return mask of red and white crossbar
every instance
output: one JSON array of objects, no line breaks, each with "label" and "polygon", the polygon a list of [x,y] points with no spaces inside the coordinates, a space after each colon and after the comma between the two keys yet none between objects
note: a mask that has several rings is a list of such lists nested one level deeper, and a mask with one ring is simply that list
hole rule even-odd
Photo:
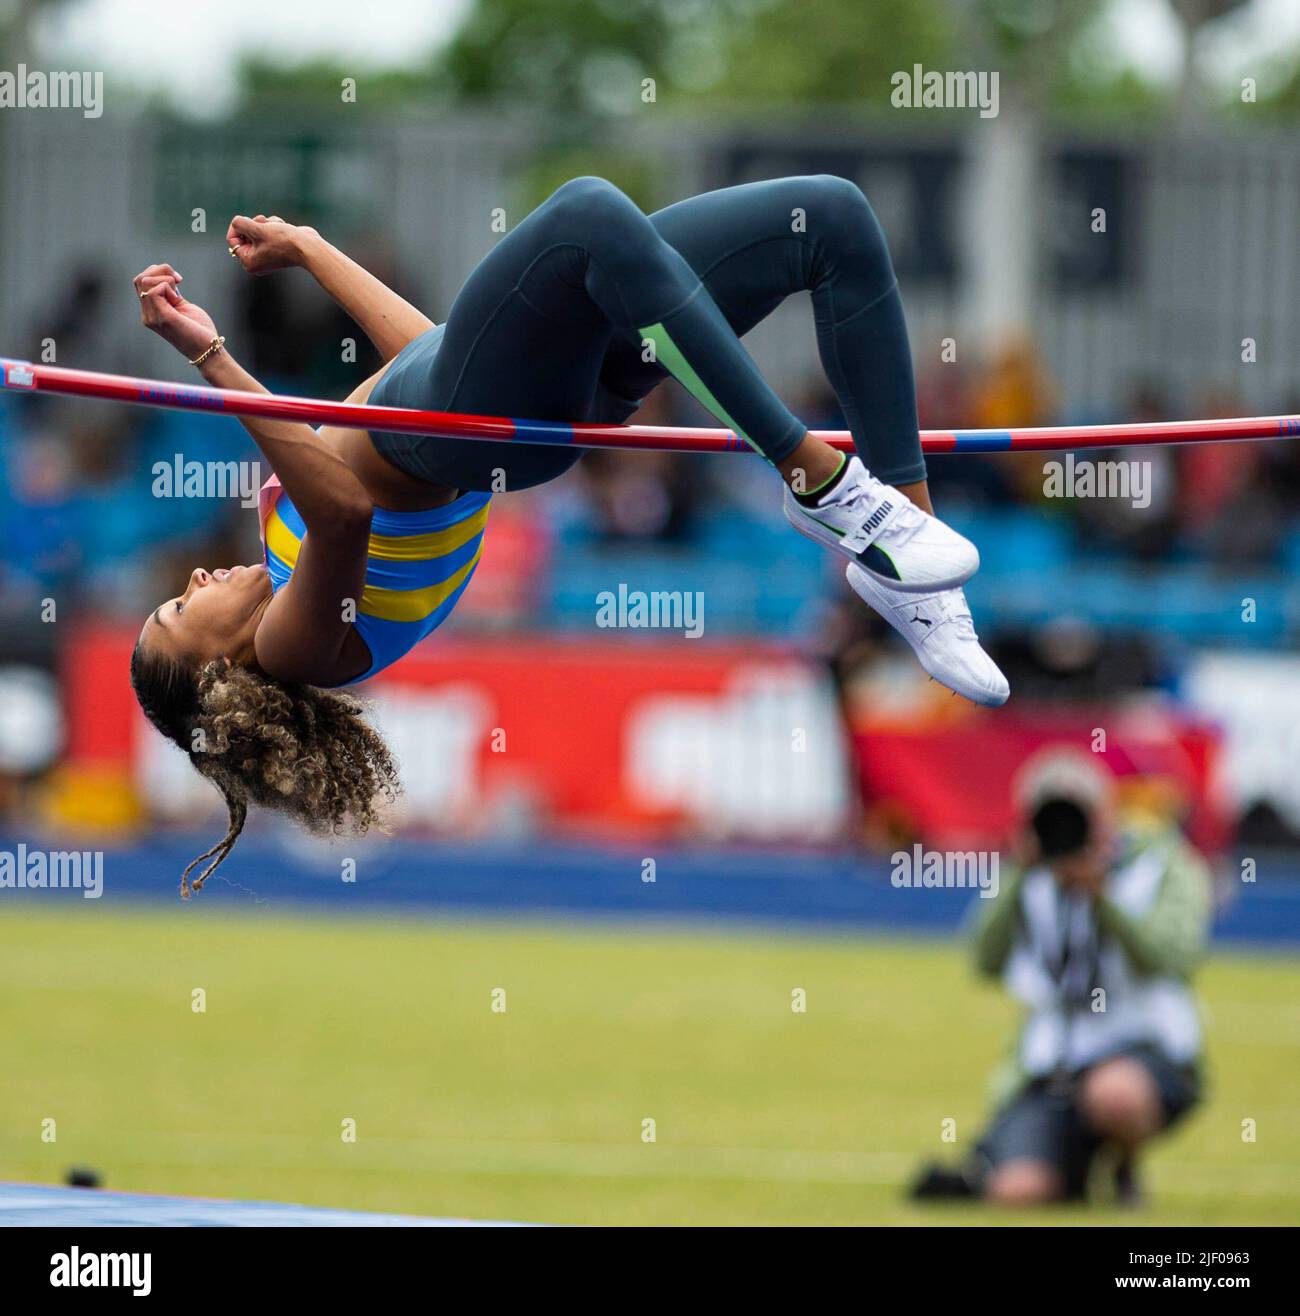
[{"label": "red and white crossbar", "polygon": [[[753,451],[745,440],[731,430],[664,426],[610,425],[496,417],[368,405],[228,390],[79,370],[0,358],[4,389],[13,392],[48,393],[231,416],[246,416],[440,437],[612,449],[694,452]],[[1057,450],[1290,438],[1300,435],[1300,416],[1263,417],[991,430],[921,431],[921,445],[926,454]],[[812,431],[818,437],[840,449],[853,449],[848,431]]]}]

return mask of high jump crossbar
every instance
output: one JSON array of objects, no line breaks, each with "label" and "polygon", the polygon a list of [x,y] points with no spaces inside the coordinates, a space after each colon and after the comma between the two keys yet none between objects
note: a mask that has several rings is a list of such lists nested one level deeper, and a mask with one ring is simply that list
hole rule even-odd
[{"label": "high jump crossbar", "polygon": [[[47,393],[230,416],[245,416],[449,438],[462,438],[590,448],[688,452],[753,451],[736,432],[725,429],[602,424],[506,418],[377,406],[220,389],[73,369],[0,358],[3,388],[12,392]],[[1038,451],[1290,438],[1300,436],[1300,416],[1265,417],[1006,429],[921,431],[921,445],[926,454]],[[815,436],[842,450],[852,450],[854,442],[847,431],[813,431]]]}]

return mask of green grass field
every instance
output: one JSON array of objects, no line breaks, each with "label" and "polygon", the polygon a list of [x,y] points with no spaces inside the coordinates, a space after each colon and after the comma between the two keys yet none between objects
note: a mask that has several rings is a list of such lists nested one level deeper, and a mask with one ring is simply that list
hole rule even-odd
[{"label": "green grass field", "polygon": [[[940,1140],[941,1121],[954,1118],[960,1144],[977,1135],[985,1083],[1014,1019],[999,993],[974,982],[953,944],[536,924],[222,917],[198,903],[170,913],[9,912],[0,925],[0,1032],[7,1053],[0,1077],[0,1178],[56,1183],[70,1164],[97,1166],[111,1188],[484,1218],[591,1223],[1004,1223],[980,1208],[921,1211],[903,1201],[899,1188],[922,1158],[954,1155]],[[1211,1100],[1148,1161],[1152,1204],[1123,1222],[1300,1222],[1300,968],[1293,959],[1218,956],[1203,973],[1214,1077]],[[1026,1217],[1036,1222],[1115,1222],[1113,1213],[1053,1211]],[[57,1142],[42,1142],[42,1120],[57,1120]],[[791,1011],[794,989],[807,991],[807,1013]],[[1242,1120],[1256,1120],[1257,1142],[1242,1142]],[[506,1013],[492,1012],[493,989],[506,989]],[[656,1142],[642,1141],[642,1120],[656,1121]],[[196,987],[206,992],[206,1012],[190,1008]],[[356,1120],[355,1142],[340,1137],[346,1119]]]}]

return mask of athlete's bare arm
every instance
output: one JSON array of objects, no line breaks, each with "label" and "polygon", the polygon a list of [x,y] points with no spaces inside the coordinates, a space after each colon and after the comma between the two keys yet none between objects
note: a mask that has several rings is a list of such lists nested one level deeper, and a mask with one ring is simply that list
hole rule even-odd
[{"label": "athlete's bare arm", "polygon": [[[308,527],[291,581],[272,599],[256,631],[256,660],[268,676],[285,681],[328,685],[351,679],[366,667],[364,646],[354,634],[350,619],[364,588],[373,499],[346,461],[307,424],[240,416],[239,420],[260,448]],[[144,324],[193,361],[217,339],[215,324],[204,310],[179,292],[180,276],[170,265],[153,265],[135,279]],[[207,356],[199,367],[204,379],[215,387],[253,392],[267,391],[222,348]]]},{"label": "athlete's bare arm", "polygon": [[434,326],[434,322],[325,239],[313,228],[288,224],[277,216],[251,217],[235,216],[227,232],[227,244],[246,271],[258,275],[294,266],[306,269],[370,339],[384,361],[388,362],[408,343]]}]

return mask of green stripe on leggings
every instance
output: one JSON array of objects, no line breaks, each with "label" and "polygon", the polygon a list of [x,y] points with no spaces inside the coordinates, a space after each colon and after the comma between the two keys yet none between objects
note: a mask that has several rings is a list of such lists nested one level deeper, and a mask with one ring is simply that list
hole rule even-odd
[{"label": "green stripe on leggings", "polygon": [[661,323],[640,329],[643,338],[651,341],[654,346],[657,361],[665,367],[687,390],[690,394],[716,417],[727,425],[753,449],[761,454],[761,449],[749,438],[720,404],[692,367]]}]

